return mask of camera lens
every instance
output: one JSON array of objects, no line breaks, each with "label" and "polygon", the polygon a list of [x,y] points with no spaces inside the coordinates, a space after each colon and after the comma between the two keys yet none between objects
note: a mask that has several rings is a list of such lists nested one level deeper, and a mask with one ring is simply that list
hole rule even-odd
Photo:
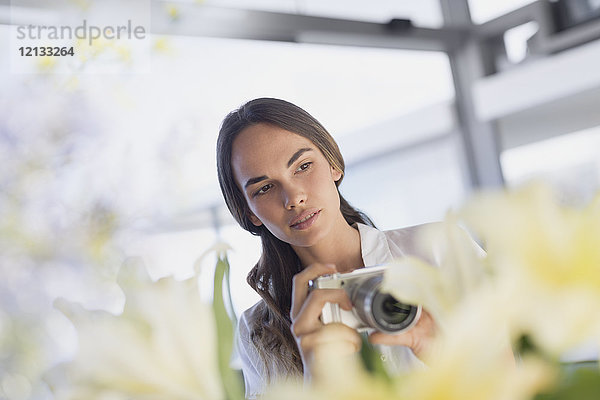
[{"label": "camera lens", "polygon": [[365,325],[369,326],[383,332],[390,333],[397,333],[410,327],[416,320],[420,313],[420,308],[416,306],[400,302],[390,294],[381,292],[380,288],[382,280],[382,276],[375,276],[362,282],[355,290],[351,299],[358,315]]},{"label": "camera lens", "polygon": [[377,292],[373,299],[372,311],[374,319],[378,324],[389,327],[401,326],[410,316],[412,306],[400,302],[389,294]]}]

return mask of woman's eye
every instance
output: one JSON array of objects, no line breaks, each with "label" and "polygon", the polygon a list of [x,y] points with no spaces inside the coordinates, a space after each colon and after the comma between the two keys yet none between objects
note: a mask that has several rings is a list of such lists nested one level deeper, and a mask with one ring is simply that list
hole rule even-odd
[{"label": "woman's eye", "polygon": [[255,192],[255,196],[258,195],[265,194],[272,186],[272,184],[268,184],[263,186],[259,189],[259,190]]},{"label": "woman's eye", "polygon": [[307,169],[311,166],[312,162],[307,162],[300,165],[297,170],[298,172],[303,171]]}]

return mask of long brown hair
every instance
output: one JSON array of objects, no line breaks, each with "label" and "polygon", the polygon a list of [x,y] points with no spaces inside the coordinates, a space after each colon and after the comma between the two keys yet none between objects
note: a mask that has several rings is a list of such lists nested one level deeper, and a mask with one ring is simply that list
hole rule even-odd
[{"label": "long brown hair", "polygon": [[[231,166],[232,144],[239,133],[249,126],[260,123],[271,124],[309,139],[318,147],[331,166],[343,174],[345,167],[343,158],[335,141],[323,126],[313,117],[300,107],[283,100],[272,98],[260,98],[248,102],[227,115],[222,124],[217,143],[217,166],[219,183],[226,203],[235,220],[246,230],[261,237],[262,245],[262,256],[247,276],[247,282],[263,299],[257,310],[257,318],[253,319],[250,337],[264,363],[268,379],[279,372],[301,375],[303,371],[301,356],[290,329],[291,324],[290,313],[293,276],[303,269],[299,259],[289,244],[278,239],[263,225],[256,226],[249,220],[250,210],[242,192],[236,184]],[[374,226],[372,222],[366,215],[352,207],[337,190],[340,197],[340,209],[347,223],[351,225],[358,222]],[[270,370],[273,360],[278,371]],[[335,182],[338,187],[342,179]]]}]

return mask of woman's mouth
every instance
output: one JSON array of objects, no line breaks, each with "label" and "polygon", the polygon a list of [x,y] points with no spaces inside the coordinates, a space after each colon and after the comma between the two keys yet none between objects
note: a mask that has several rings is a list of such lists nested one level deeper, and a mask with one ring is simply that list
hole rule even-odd
[{"label": "woman's mouth", "polygon": [[291,229],[301,230],[306,229],[312,225],[316,220],[320,214],[320,210],[317,210],[306,215],[299,220],[290,225]]}]

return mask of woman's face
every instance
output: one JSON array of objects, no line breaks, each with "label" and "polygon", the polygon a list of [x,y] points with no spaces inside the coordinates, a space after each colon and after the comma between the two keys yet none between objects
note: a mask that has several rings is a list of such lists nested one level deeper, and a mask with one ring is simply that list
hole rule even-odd
[{"label": "woman's face", "polygon": [[260,123],[244,129],[234,140],[232,148],[232,168],[236,183],[243,193],[251,211],[250,220],[257,226],[264,225],[277,238],[294,246],[308,247],[315,244],[329,233],[340,215],[340,201],[335,182],[341,178],[341,173],[332,167],[315,144],[302,136],[272,125]]}]

